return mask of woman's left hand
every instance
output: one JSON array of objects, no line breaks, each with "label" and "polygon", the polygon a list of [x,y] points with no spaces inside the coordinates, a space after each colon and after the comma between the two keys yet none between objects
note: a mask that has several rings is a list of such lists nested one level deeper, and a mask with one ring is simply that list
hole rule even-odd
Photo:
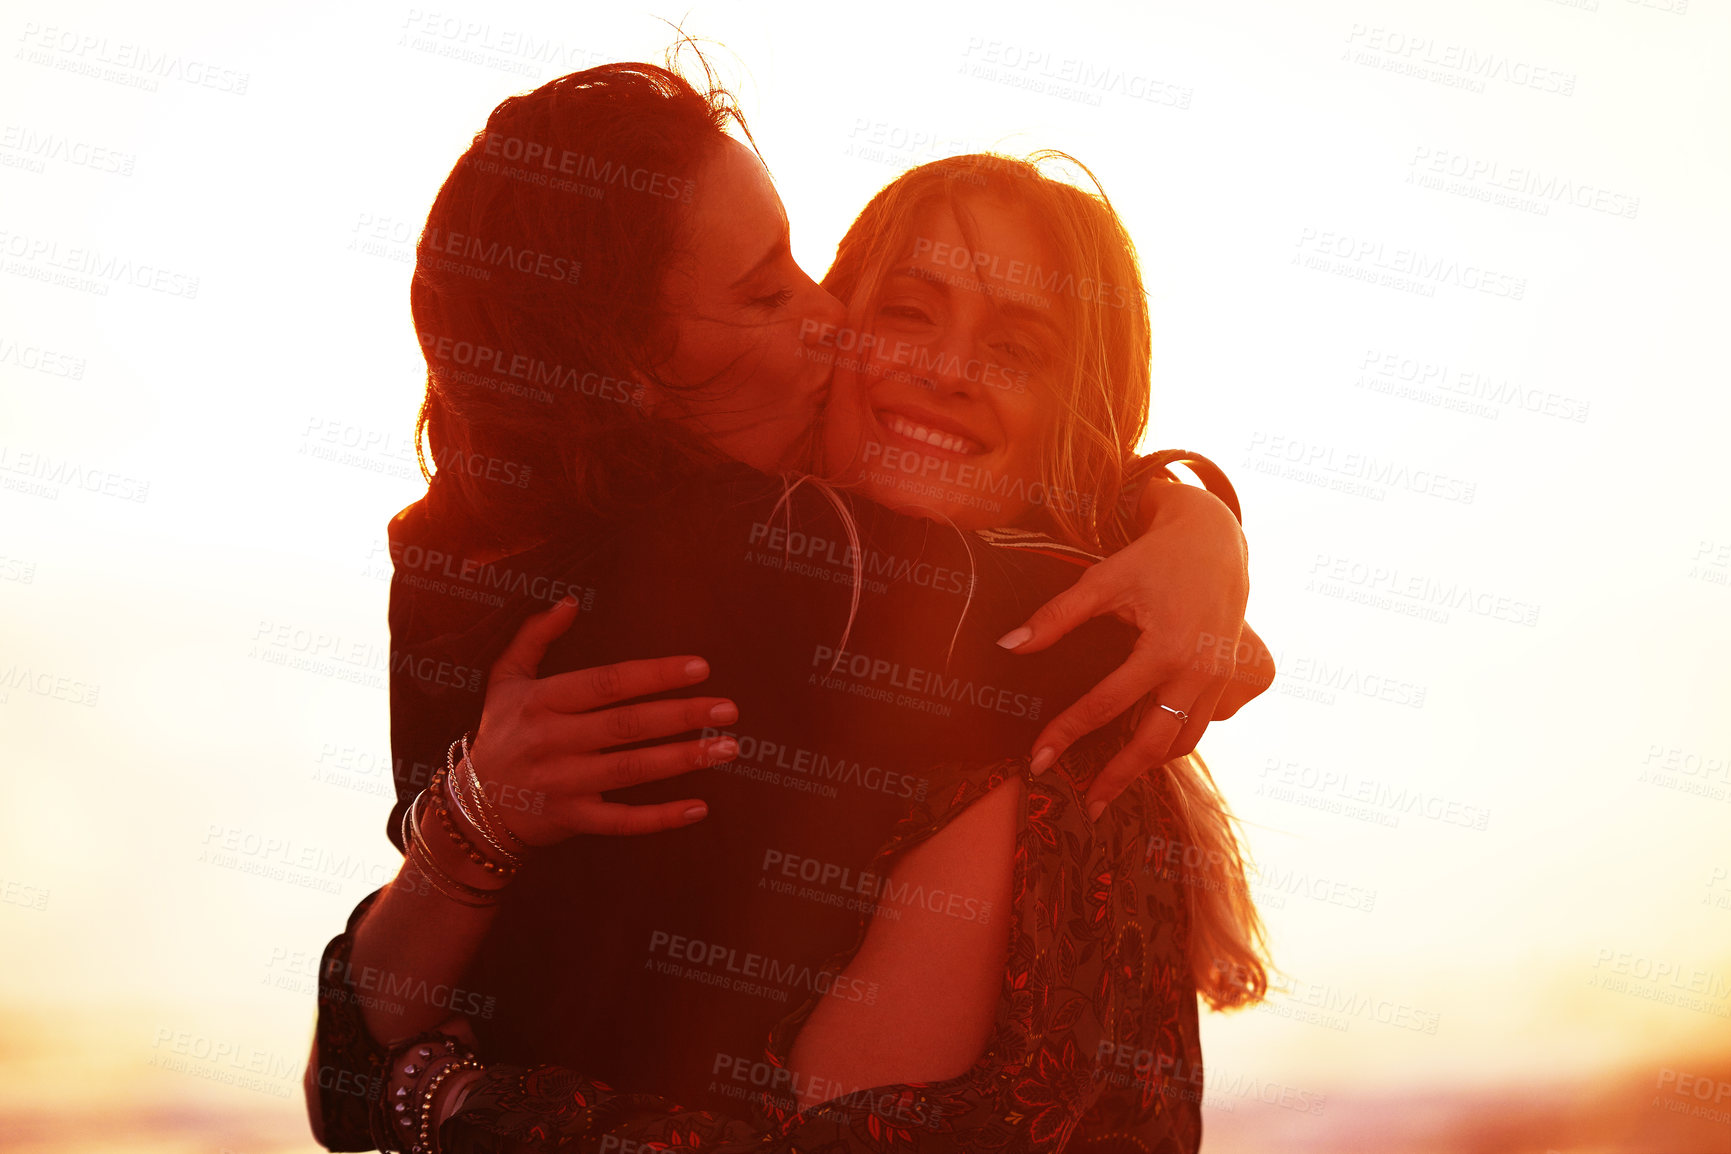
[{"label": "woman's left hand", "polygon": [[1219,499],[1197,487],[1172,486],[1151,529],[1127,547],[1090,568],[1070,589],[1056,596],[999,643],[1019,654],[1040,652],[1092,617],[1111,614],[1137,627],[1141,634],[1125,663],[1046,725],[1034,743],[1033,771],[1041,774],[1079,738],[1105,725],[1150,693],[1152,704],[1129,742],[1109,762],[1087,792],[1088,813],[1094,818],[1135,779],[1194,749],[1211,720],[1227,718],[1273,683],[1273,657],[1243,619],[1248,595],[1247,549],[1237,519]]}]

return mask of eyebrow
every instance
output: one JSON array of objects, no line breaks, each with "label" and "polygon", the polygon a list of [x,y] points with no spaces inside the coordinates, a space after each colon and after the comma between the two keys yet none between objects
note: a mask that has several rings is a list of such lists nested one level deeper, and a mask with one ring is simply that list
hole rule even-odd
[{"label": "eyebrow", "polygon": [[1016,323],[1025,324],[1048,331],[1051,335],[1057,335],[1062,329],[1049,315],[1049,311],[1018,304],[1000,304],[996,306],[1001,313]]},{"label": "eyebrow", "polygon": [[[1014,303],[993,301],[992,306],[1000,315],[1015,323],[1029,326],[1042,330],[1048,337],[1057,338],[1062,334],[1062,326],[1053,320],[1048,309],[1041,309]],[[893,270],[886,279],[905,278],[921,281],[948,294],[954,288],[951,278],[939,272],[923,267],[907,266]]]},{"label": "eyebrow", "polygon": [[785,227],[774,244],[754,265],[731,284],[729,289],[737,289],[757,276],[760,272],[783,256],[791,253],[789,232]]}]

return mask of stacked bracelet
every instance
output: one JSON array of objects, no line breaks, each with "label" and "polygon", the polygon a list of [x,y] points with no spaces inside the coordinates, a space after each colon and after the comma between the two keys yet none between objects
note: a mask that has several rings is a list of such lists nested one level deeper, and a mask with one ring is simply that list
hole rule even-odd
[{"label": "stacked bracelet", "polygon": [[495,835],[510,846],[500,845],[500,852],[509,858],[524,855],[532,848],[514,833],[499,815],[497,807],[485,791],[476,768],[473,763],[467,733],[462,738],[463,759],[461,765],[466,773],[466,780],[472,790],[477,811],[487,827],[483,830],[491,843]]},{"label": "stacked bracelet", "polygon": [[[521,866],[522,854],[530,848],[510,831],[487,796],[471,757],[466,733],[460,740],[463,756],[461,763],[452,764],[449,750],[445,787],[465,819],[495,851],[503,864],[512,871]],[[463,794],[465,787],[469,793],[468,804],[464,802]]]},{"label": "stacked bracelet", "polygon": [[422,839],[419,827],[418,812],[428,792],[422,791],[404,812],[402,834],[406,861],[443,895],[452,901],[471,908],[483,908],[499,904],[503,889],[485,889],[469,885],[453,877],[440,867]]},{"label": "stacked bracelet", "polygon": [[387,1089],[390,1148],[409,1154],[439,1154],[438,1130],[443,1111],[439,1092],[451,1075],[467,1070],[482,1068],[481,1064],[467,1049],[460,1049],[456,1041],[446,1036],[442,1041],[414,1044],[393,1063]]},{"label": "stacked bracelet", "polygon": [[[469,754],[467,734],[449,746],[446,767],[436,772],[427,790],[448,836],[463,850],[470,860],[489,872],[508,878],[517,872],[529,847],[512,833],[498,817],[486,795]],[[472,840],[450,812],[454,808],[463,825],[478,834],[493,852],[492,857]],[[464,752],[460,765],[455,758],[459,745]]]}]

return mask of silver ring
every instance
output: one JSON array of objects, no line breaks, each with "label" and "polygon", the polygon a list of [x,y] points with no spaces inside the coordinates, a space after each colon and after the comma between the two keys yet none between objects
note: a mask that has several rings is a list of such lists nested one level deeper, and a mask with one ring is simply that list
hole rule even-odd
[{"label": "silver ring", "polygon": [[1190,719],[1188,713],[1184,711],[1168,705],[1158,705],[1158,708],[1169,712],[1175,715],[1181,724],[1187,723]]}]

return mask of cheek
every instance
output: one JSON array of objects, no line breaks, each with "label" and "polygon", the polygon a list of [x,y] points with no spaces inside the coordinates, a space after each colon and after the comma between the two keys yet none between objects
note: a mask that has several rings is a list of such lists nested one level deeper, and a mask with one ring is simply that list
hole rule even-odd
[{"label": "cheek", "polygon": [[999,416],[1008,438],[1008,453],[1016,472],[1031,476],[1038,471],[1046,432],[1058,418],[1056,403],[1046,403],[1030,392],[1006,394],[999,406]]},{"label": "cheek", "polygon": [[679,384],[696,385],[709,380],[724,371],[737,352],[737,341],[727,327],[706,321],[687,321],[680,326],[674,356],[670,362],[671,373]]},{"label": "cheek", "polygon": [[865,433],[866,390],[859,375],[848,369],[838,367],[831,378],[829,401],[824,414],[824,439],[830,467],[840,469],[859,462]]}]

